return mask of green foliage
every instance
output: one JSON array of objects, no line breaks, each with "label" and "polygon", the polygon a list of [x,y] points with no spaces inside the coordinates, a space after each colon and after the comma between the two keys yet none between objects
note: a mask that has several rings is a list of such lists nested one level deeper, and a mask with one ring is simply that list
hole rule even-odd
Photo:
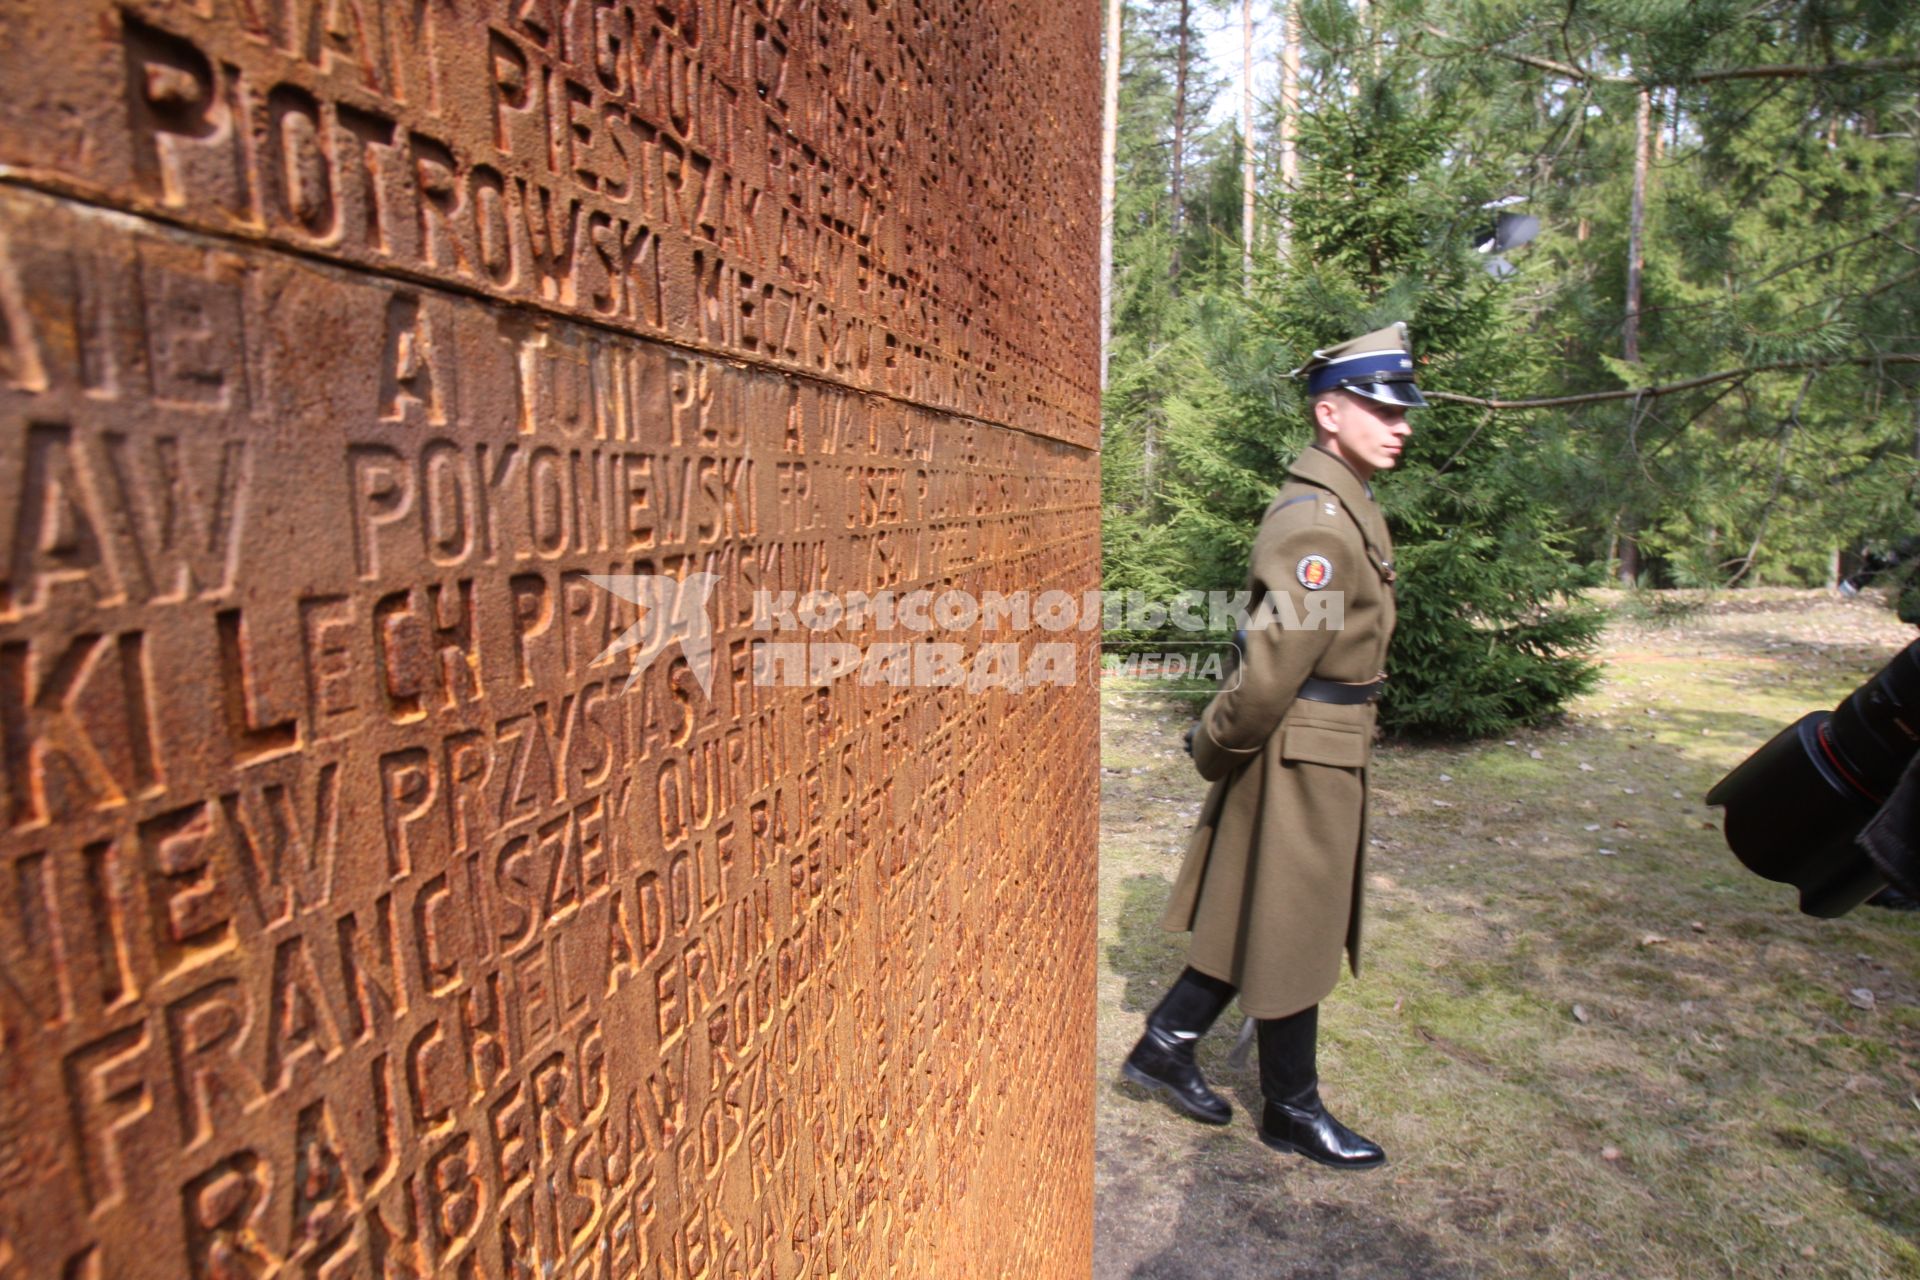
[{"label": "green foliage", "polygon": [[[1666,586],[1828,582],[1837,555],[1920,526],[1915,507],[1916,381],[1913,367],[1865,363],[1876,352],[1913,352],[1920,339],[1920,254],[1913,234],[1920,120],[1913,70],[1802,75],[1801,69],[1913,56],[1920,9],[1875,3],[1737,5],[1642,1],[1544,11],[1509,4],[1424,5],[1423,51],[1475,88],[1478,130],[1504,121],[1517,141],[1514,177],[1547,227],[1536,251],[1520,265],[1526,311],[1563,357],[1525,390],[1535,396],[1649,386],[1785,361],[1801,367],[1753,373],[1687,394],[1559,409],[1536,420],[1580,466],[1556,474],[1540,496],[1562,511],[1582,557],[1604,562],[1624,535],[1637,536],[1645,581]],[[1595,78],[1582,83],[1515,61],[1523,56],[1650,83],[1654,139],[1647,183],[1639,363],[1622,359],[1638,85]],[[1770,68],[1776,72],[1718,79],[1719,72]]]},{"label": "green foliage", "polygon": [[[1116,132],[1113,333],[1103,423],[1103,536],[1105,585],[1109,591],[1138,590],[1159,599],[1183,588],[1166,557],[1160,475],[1173,378],[1191,341],[1183,322],[1194,293],[1203,297],[1220,272],[1221,240],[1238,234],[1238,194],[1229,135],[1202,126],[1215,89],[1200,58],[1199,31],[1190,32],[1187,116],[1180,275],[1173,275],[1174,239],[1171,199],[1172,133],[1178,65],[1178,3],[1155,0],[1126,6],[1122,44],[1121,107]],[[1207,6],[1194,4],[1192,17]]]},{"label": "green foliage", "polygon": [[[1473,249],[1476,210],[1490,196],[1485,173],[1445,163],[1460,115],[1451,94],[1421,92],[1402,55],[1389,56],[1354,92],[1324,101],[1302,129],[1303,182],[1283,208],[1293,221],[1292,260],[1270,262],[1245,313],[1264,341],[1221,359],[1222,382],[1239,409],[1176,420],[1174,438],[1183,468],[1173,503],[1197,559],[1234,551],[1228,562],[1242,564],[1259,510],[1286,458],[1309,441],[1296,386],[1275,381],[1313,349],[1403,318],[1410,323],[1423,382],[1430,387],[1479,387],[1544,362],[1539,345],[1509,311],[1509,292],[1488,276]],[[1536,502],[1524,422],[1456,404],[1438,403],[1413,415],[1414,432],[1402,465],[1379,486],[1397,541],[1399,619],[1383,721],[1391,728],[1417,733],[1484,734],[1548,717],[1591,683],[1592,665],[1583,658],[1601,624],[1597,611],[1567,602],[1587,578],[1568,556],[1553,513]],[[1241,464],[1225,476],[1198,466],[1209,452]]]},{"label": "green foliage", "polygon": [[[1416,415],[1410,451],[1380,489],[1398,544],[1401,613],[1385,720],[1402,731],[1484,733],[1548,716],[1592,679],[1586,660],[1600,617],[1578,597],[1633,554],[1640,583],[1718,588],[1733,583],[1825,583],[1846,554],[1920,530],[1920,365],[1874,361],[1920,349],[1920,76],[1900,63],[1920,50],[1920,7],[1870,2],[1619,0],[1540,7],[1515,0],[1306,0],[1300,183],[1281,193],[1265,142],[1255,288],[1242,294],[1236,136],[1197,134],[1187,171],[1177,277],[1163,166],[1123,165],[1120,209],[1156,208],[1115,233],[1120,287],[1107,404],[1107,583],[1150,591],[1238,588],[1258,516],[1309,434],[1298,387],[1283,376],[1310,350],[1398,319],[1410,322],[1425,388],[1510,401],[1657,387],[1662,392],[1516,413],[1448,402]],[[1165,155],[1172,84],[1141,20],[1127,56],[1121,152]],[[1493,220],[1487,203],[1519,195],[1543,226],[1538,241],[1509,255],[1517,273],[1496,282],[1473,242]],[[1640,312],[1627,319],[1637,112],[1644,86],[1651,114]],[[1740,375],[1669,395],[1667,385],[1732,370]],[[1169,3],[1134,6],[1164,26]],[[1291,232],[1282,254],[1271,231],[1284,219]],[[1637,328],[1639,359],[1627,359],[1628,326]],[[1886,69],[1823,70],[1878,59]]]}]

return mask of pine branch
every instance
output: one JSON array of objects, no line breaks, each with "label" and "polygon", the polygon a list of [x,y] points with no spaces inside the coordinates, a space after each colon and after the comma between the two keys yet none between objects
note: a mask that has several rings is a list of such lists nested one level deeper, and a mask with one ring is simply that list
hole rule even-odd
[{"label": "pine branch", "polygon": [[1626,84],[1638,83],[1631,77],[1615,74],[1594,72],[1572,64],[1486,45],[1474,45],[1468,40],[1427,24],[1423,29],[1426,33],[1444,41],[1470,47],[1474,52],[1485,53],[1537,69],[1547,71],[1572,81],[1585,83],[1591,81]]},{"label": "pine branch", "polygon": [[1854,74],[1869,74],[1920,69],[1920,57],[1906,57],[1837,61],[1824,64],[1762,64],[1754,66],[1692,73],[1672,83],[1705,83],[1719,81],[1749,79],[1792,79]]},{"label": "pine branch", "polygon": [[[1826,247],[1774,269],[1751,281],[1741,282],[1728,291],[1734,295],[1747,293],[1760,286],[1800,268],[1846,251],[1878,238],[1885,238],[1901,248],[1920,255],[1920,250],[1891,237],[1888,232],[1920,211],[1920,195],[1902,196],[1907,202],[1904,209],[1887,222],[1854,239]],[[1720,305],[1727,300],[1721,297],[1712,297],[1694,302],[1644,308],[1642,315],[1666,314]],[[1855,301],[1866,300],[1904,281],[1908,277],[1902,276],[1860,296]]]},{"label": "pine branch", "polygon": [[1478,44],[1428,24],[1423,27],[1424,33],[1471,50],[1542,70],[1574,82],[1634,85],[1645,88],[1757,79],[1802,79],[1832,76],[1920,70],[1920,57],[1881,58],[1831,62],[1823,64],[1767,64],[1690,72],[1668,78],[1644,79],[1635,76],[1594,71],[1576,64],[1513,51],[1488,44]]},{"label": "pine branch", "polygon": [[1568,407],[1601,402],[1655,398],[1768,372],[1889,364],[1920,364],[1920,352],[1912,353],[1886,353],[1841,357],[1818,357],[1770,362],[1642,388],[1629,388],[1556,397],[1516,400],[1500,400],[1422,389],[1428,399],[1464,404],[1495,410],[1519,410]]}]

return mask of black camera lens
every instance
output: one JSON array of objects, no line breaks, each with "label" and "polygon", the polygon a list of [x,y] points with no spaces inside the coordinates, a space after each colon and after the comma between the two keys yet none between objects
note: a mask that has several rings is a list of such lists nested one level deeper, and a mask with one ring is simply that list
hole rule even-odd
[{"label": "black camera lens", "polygon": [[1831,767],[1843,776],[1850,790],[1876,807],[1885,802],[1920,744],[1920,641],[1916,641],[1838,706],[1827,723],[1823,743]]},{"label": "black camera lens", "polygon": [[1715,785],[1706,802],[1726,807],[1725,835],[1736,856],[1755,874],[1799,888],[1801,911],[1824,918],[1844,914],[1887,883],[1854,840],[1882,805],[1920,746],[1920,641],[1914,642],[1844,700],[1832,713],[1816,712],[1789,726]]}]

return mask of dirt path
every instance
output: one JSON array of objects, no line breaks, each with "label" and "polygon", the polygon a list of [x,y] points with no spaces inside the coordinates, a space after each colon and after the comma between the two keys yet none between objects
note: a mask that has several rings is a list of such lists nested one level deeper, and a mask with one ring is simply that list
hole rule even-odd
[{"label": "dirt path", "polygon": [[1608,635],[1606,681],[1564,724],[1470,747],[1384,747],[1376,761],[1365,977],[1344,979],[1323,1010],[1322,1081],[1336,1112],[1389,1149],[1388,1169],[1346,1176],[1269,1152],[1255,1140],[1256,1069],[1226,1066],[1237,1010],[1202,1044],[1202,1066],[1238,1111],[1226,1129],[1199,1127],[1116,1081],[1144,1013],[1183,964],[1183,939],[1155,926],[1204,788],[1178,746],[1190,709],[1142,685],[1114,682],[1104,691],[1101,993],[1096,1278],[1920,1275],[1920,915],[1864,909],[1836,922],[1798,916],[1790,890],[1750,877],[1727,852],[1704,790],[1784,723],[1838,699],[1914,635],[1881,606],[1814,593],[1747,592],[1665,625],[1618,623]]}]

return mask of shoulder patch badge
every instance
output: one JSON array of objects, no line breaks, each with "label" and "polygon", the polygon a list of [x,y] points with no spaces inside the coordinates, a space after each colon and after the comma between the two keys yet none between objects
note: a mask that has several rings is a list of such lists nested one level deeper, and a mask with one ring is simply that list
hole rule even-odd
[{"label": "shoulder patch badge", "polygon": [[1309,590],[1318,590],[1326,588],[1330,584],[1333,574],[1332,565],[1326,557],[1316,554],[1310,554],[1301,558],[1296,567],[1296,576],[1301,585]]}]

